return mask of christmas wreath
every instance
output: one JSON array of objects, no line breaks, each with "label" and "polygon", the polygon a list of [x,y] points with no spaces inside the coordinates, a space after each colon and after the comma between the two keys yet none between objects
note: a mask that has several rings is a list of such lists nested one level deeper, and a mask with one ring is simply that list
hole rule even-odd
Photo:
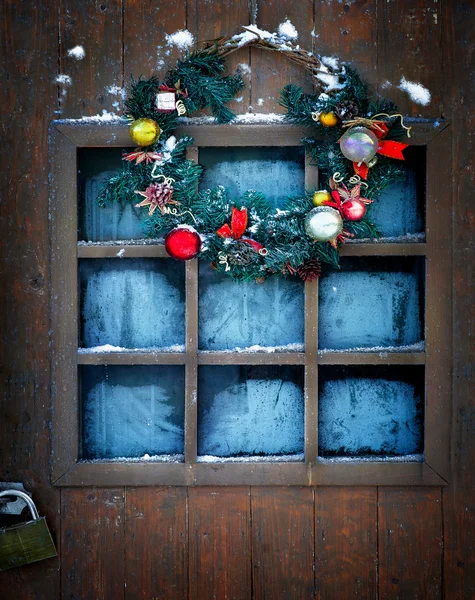
[{"label": "christmas wreath", "polygon": [[[350,238],[375,238],[379,235],[366,210],[385,187],[405,177],[400,161],[404,159],[403,150],[408,146],[398,140],[410,133],[394,103],[379,97],[372,101],[368,86],[354,69],[332,57],[322,57],[301,49],[285,36],[260,30],[250,25],[240,34],[206,43],[202,49],[187,54],[168,71],[163,82],[156,77],[133,81],[125,105],[131,138],[138,146],[134,151],[125,153],[123,170],[107,180],[98,200],[102,206],[113,201],[130,202],[149,211],[145,224],[148,237],[158,238],[165,234],[165,249],[174,259],[185,260],[198,256],[210,260],[214,268],[238,280],[254,279],[260,281],[271,275],[299,275],[305,282],[320,276],[322,262],[338,267],[338,247]],[[288,84],[281,92],[280,104],[287,110],[285,118],[292,123],[308,126],[312,134],[301,140],[328,185],[319,190],[303,190],[299,197],[289,198],[283,210],[272,208],[261,192],[249,191],[239,198],[232,198],[224,187],[197,191],[203,168],[186,157],[186,148],[194,143],[192,138],[184,137],[177,141],[173,135],[181,117],[206,108],[210,110],[218,123],[228,123],[236,117],[227,105],[245,85],[240,75],[225,75],[225,57],[234,51],[248,45],[279,52],[310,71],[317,92],[312,94],[304,93],[300,87]]]}]

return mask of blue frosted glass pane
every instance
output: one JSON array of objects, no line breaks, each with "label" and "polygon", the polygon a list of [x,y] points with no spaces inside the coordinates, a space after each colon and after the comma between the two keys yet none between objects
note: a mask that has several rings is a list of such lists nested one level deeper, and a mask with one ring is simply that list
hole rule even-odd
[{"label": "blue frosted glass pane", "polygon": [[420,263],[415,259],[386,258],[370,259],[341,259],[341,271],[332,271],[320,280],[319,293],[319,349],[335,349],[403,346],[419,343],[423,335],[423,287]]},{"label": "blue frosted glass pane", "polygon": [[240,456],[293,454],[304,452],[304,414],[303,367],[204,366],[199,371],[198,428],[198,454],[223,457]]},{"label": "blue frosted glass pane", "polygon": [[135,239],[144,237],[143,222],[146,218],[148,213],[145,209],[136,209],[130,201],[124,204],[115,202],[104,208],[99,207],[96,201],[105,180],[114,175],[122,168],[121,151],[117,149],[84,149],[80,152],[79,163],[79,196],[80,200],[79,213],[79,239],[87,241],[106,241]]},{"label": "blue frosted glass pane", "polygon": [[[236,283],[225,275],[213,271],[208,263],[202,262],[200,266],[199,297],[199,345],[201,350],[218,350],[240,348],[248,348],[256,345],[270,347],[304,343],[304,284],[300,281],[275,277],[267,280],[262,284],[252,282]],[[289,349],[303,350],[298,346]]]},{"label": "blue frosted glass pane", "polygon": [[200,148],[199,160],[206,170],[199,189],[213,188],[221,184],[229,190],[231,199],[237,198],[247,190],[256,190],[263,193],[267,199],[273,206],[282,208],[287,198],[300,195],[305,191],[304,149],[300,147],[276,148],[272,147],[232,147],[230,148]]},{"label": "blue frosted glass pane", "polygon": [[183,345],[185,340],[185,300],[184,265],[168,259],[87,259],[80,262],[81,292],[81,340],[84,347],[108,345],[131,348],[169,347],[175,345]]},{"label": "blue frosted glass pane", "polygon": [[404,371],[399,367],[380,368],[347,368],[320,368],[319,397],[319,452],[321,456],[337,455],[341,456],[362,455],[404,455],[422,452],[423,436],[422,424],[423,382],[423,372],[415,366]]},{"label": "blue frosted glass pane", "polygon": [[397,237],[409,234],[424,232],[424,159],[423,148],[410,148],[405,151],[407,158],[403,166],[406,172],[406,180],[388,186],[368,209],[368,217],[375,223],[383,236],[388,237]]},{"label": "blue frosted glass pane", "polygon": [[127,457],[140,457],[144,455],[183,454],[184,445],[184,368],[180,366],[97,366],[81,368],[81,382],[83,417],[82,435],[83,445],[83,459]]}]

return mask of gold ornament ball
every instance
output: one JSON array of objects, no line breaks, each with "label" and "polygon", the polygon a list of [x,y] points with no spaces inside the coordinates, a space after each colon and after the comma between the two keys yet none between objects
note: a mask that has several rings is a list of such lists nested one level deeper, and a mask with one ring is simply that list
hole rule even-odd
[{"label": "gold ornament ball", "polygon": [[319,116],[319,120],[322,125],[326,127],[332,127],[336,126],[338,122],[338,118],[336,114],[332,112],[329,112],[325,113],[321,113]]},{"label": "gold ornament ball", "polygon": [[324,190],[319,190],[314,193],[312,200],[314,205],[317,206],[321,206],[326,202],[331,201],[331,195],[328,191]]},{"label": "gold ornament ball", "polygon": [[131,139],[138,145],[144,147],[154,144],[159,138],[161,131],[160,127],[154,120],[147,118],[141,118],[134,121],[131,125],[129,131]]}]

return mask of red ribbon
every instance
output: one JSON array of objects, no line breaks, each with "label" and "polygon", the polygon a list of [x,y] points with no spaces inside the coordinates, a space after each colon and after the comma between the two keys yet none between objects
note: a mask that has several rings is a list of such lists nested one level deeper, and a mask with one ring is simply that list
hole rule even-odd
[{"label": "red ribbon", "polygon": [[263,245],[256,241],[246,237],[242,237],[247,227],[248,219],[247,209],[243,207],[240,211],[234,207],[232,208],[231,227],[227,224],[225,224],[217,230],[217,236],[224,238],[233,238],[237,240],[239,239],[248,244],[257,252],[265,247]]}]

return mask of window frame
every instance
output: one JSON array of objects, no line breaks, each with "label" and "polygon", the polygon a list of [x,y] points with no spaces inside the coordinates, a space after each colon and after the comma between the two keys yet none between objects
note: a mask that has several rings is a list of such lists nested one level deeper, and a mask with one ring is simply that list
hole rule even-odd
[{"label": "window frame", "polygon": [[[451,335],[452,241],[451,138],[449,122],[413,120],[414,136],[408,143],[426,147],[426,241],[419,243],[390,243],[348,244],[342,247],[341,256],[422,256],[426,258],[425,283],[425,351],[414,353],[326,353],[318,356],[318,281],[305,284],[305,353],[199,353],[198,345],[198,259],[186,262],[186,353],[78,354],[79,299],[78,288],[78,265],[81,258],[116,258],[118,248],[126,248],[124,258],[168,257],[162,245],[111,244],[96,246],[77,245],[78,204],[77,191],[78,148],[131,146],[127,125],[123,123],[84,123],[60,120],[52,123],[50,130],[51,164],[51,219],[52,399],[53,406],[52,481],[55,486],[187,485],[446,485],[448,481],[450,450],[452,340]],[[198,366],[203,364],[282,365],[305,365],[305,462],[197,463],[197,408],[196,397]],[[185,463],[136,462],[89,462],[80,460],[80,403],[78,369],[81,364],[185,364]],[[336,463],[318,461],[318,371],[319,365],[425,365],[424,462],[360,462]],[[177,129],[177,136],[190,135],[195,143],[188,150],[188,157],[197,162],[199,147],[222,146],[298,146],[308,132],[304,127],[278,124],[188,125]],[[318,168],[305,159],[305,185],[318,187]]]}]

